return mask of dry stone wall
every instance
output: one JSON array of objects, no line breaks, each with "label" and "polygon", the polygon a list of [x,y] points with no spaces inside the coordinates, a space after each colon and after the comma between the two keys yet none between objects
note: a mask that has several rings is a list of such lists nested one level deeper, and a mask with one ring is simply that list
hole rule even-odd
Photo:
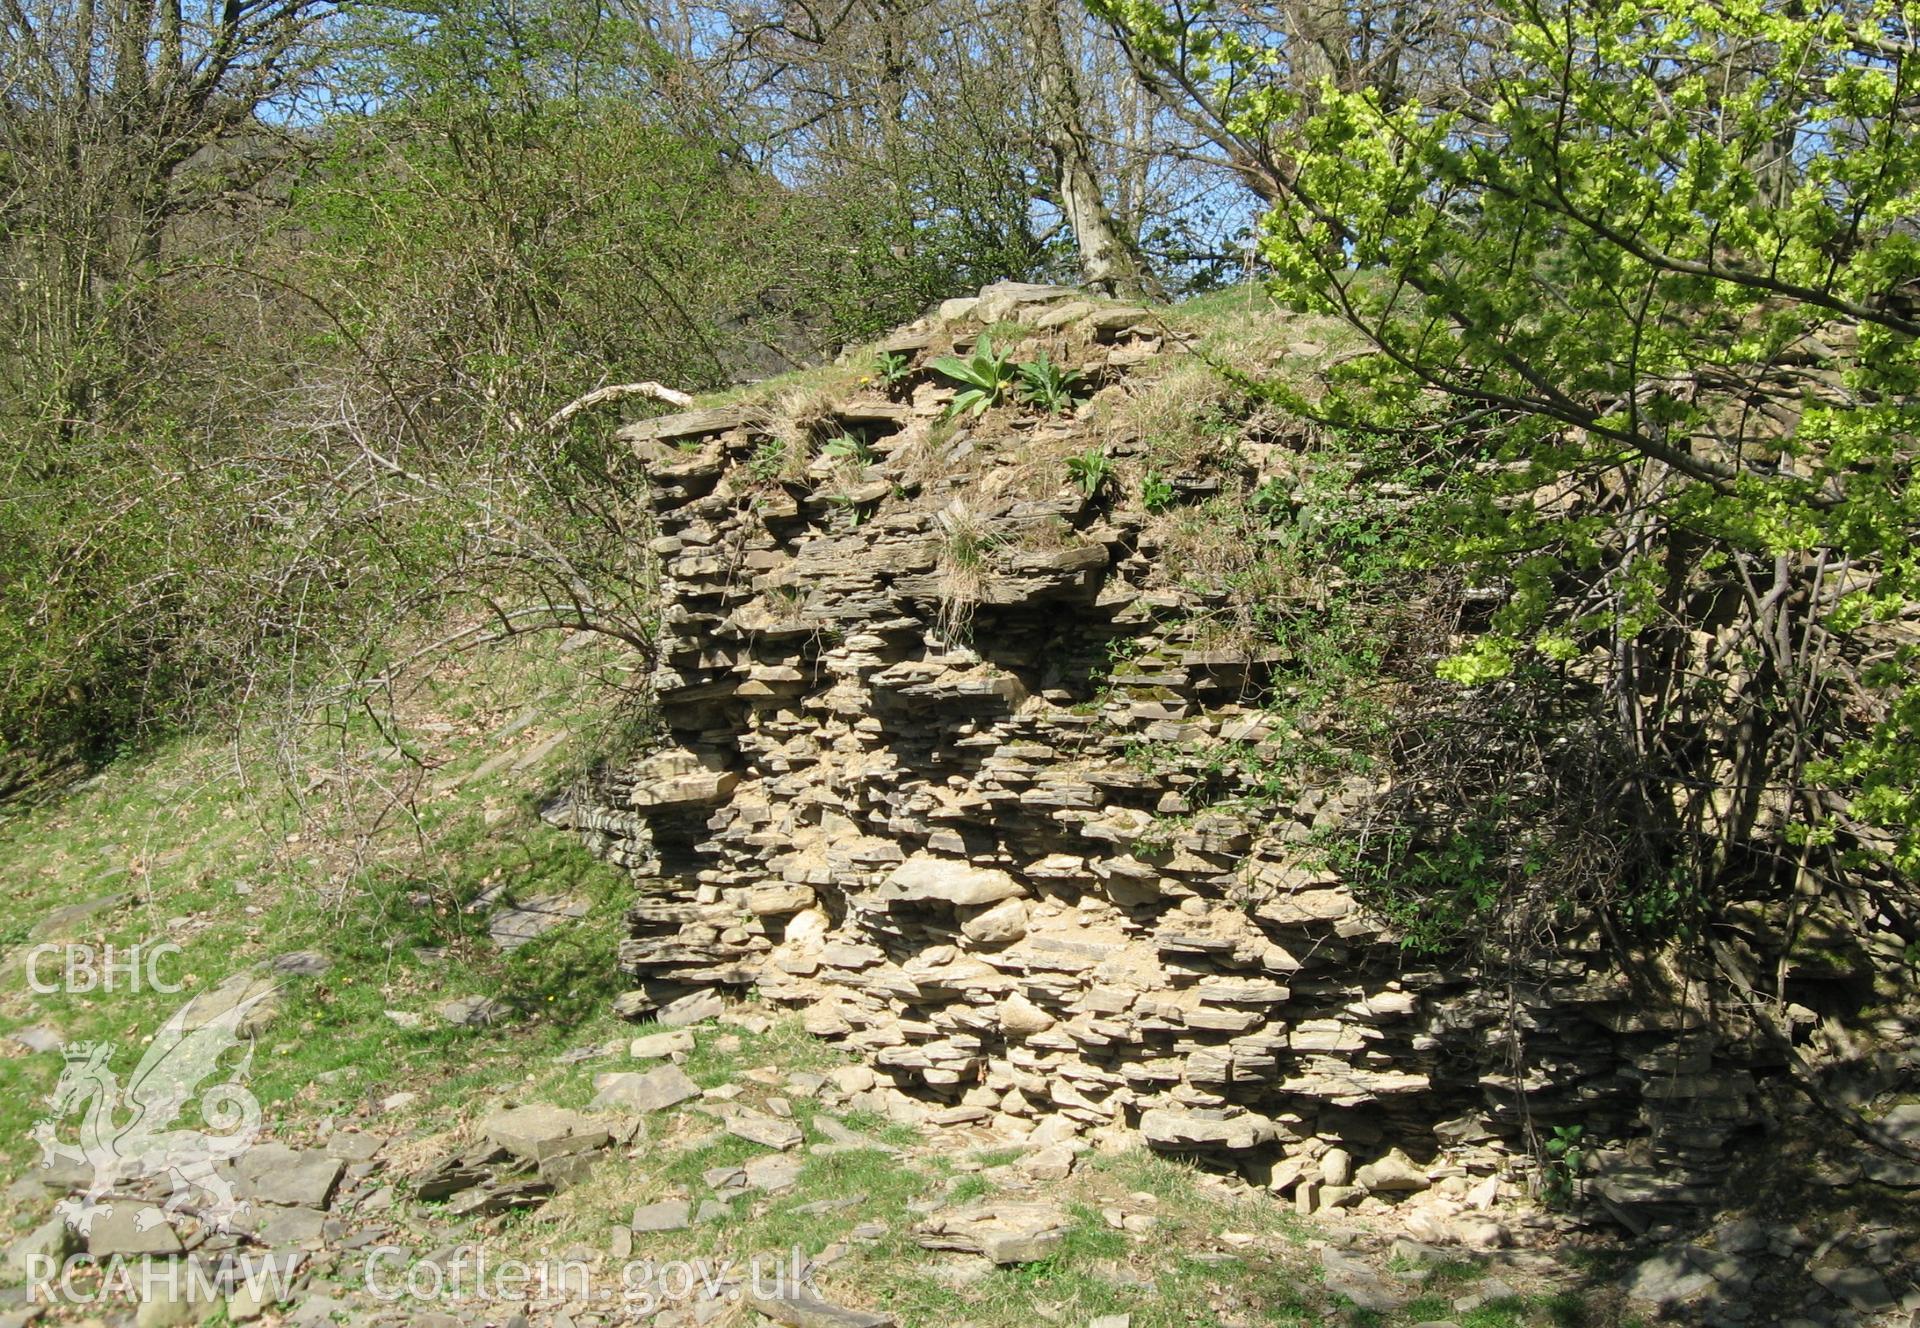
[{"label": "dry stone wall", "polygon": [[1096,304],[1052,288],[998,287],[896,337],[893,348],[921,357],[1017,316],[1106,385],[1081,420],[953,429],[940,421],[950,394],[924,373],[908,402],[857,393],[822,420],[870,442],[872,465],[826,461],[772,475],[774,424],[747,406],[691,413],[628,428],[650,472],[666,603],[656,687],[663,742],[552,814],[632,873],[637,892],[619,962],[636,980],[624,1013],[682,1012],[722,989],[801,1009],[808,1029],[858,1049],[880,1076],[871,1105],[1021,1133],[1049,1118],[1238,1166],[1306,1210],[1407,1199],[1462,1212],[1523,1190],[1538,1177],[1539,1141],[1558,1125],[1580,1126],[1593,1198],[1629,1224],[1705,1196],[1766,1114],[1779,1054],[1702,975],[1660,956],[1621,957],[1584,934],[1536,961],[1489,974],[1413,959],[1322,864],[1313,840],[1373,796],[1368,778],[1350,775],[1257,810],[1192,806],[1193,771],[1139,753],[1260,752],[1274,730],[1256,703],[1270,663],[1196,640],[1194,592],[1178,589],[1127,501],[1093,502],[1056,467],[1052,483],[995,485],[1043,456],[1096,447],[1124,456],[1131,440],[1096,423],[1138,365],[1178,351],[1144,311]]}]

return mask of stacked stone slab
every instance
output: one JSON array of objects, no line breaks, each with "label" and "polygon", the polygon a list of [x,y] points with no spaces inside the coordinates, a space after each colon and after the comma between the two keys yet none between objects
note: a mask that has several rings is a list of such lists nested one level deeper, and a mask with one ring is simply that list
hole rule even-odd
[{"label": "stacked stone slab", "polygon": [[[1137,1129],[1153,1146],[1233,1161],[1312,1207],[1453,1185],[1455,1193],[1530,1166],[1551,1126],[1576,1123],[1604,1171],[1593,1189],[1630,1221],[1657,1203],[1703,1199],[1730,1159],[1730,1141],[1759,1122],[1755,1075],[1777,1070],[1778,1058],[1701,975],[1649,957],[1619,964],[1578,929],[1555,954],[1495,973],[1452,970],[1413,958],[1319,861],[1313,840],[1374,794],[1363,776],[1305,788],[1280,807],[1198,799],[1208,752],[1262,752],[1274,731],[1255,703],[1274,661],[1213,649],[1198,635],[1206,604],[1159,561],[1125,498],[1096,503],[1076,489],[981,502],[979,479],[1008,456],[959,430],[926,463],[947,394],[924,376],[911,404],[860,398],[840,405],[840,426],[860,428],[880,460],[855,475],[819,462],[805,482],[772,482],[755,467],[773,424],[741,407],[633,425],[627,434],[648,464],[666,603],[655,687],[664,742],[555,815],[632,873],[638,890],[619,963],[637,980],[622,1012],[639,1018],[729,987],[802,1009],[808,1029],[856,1048],[898,1090],[964,1119],[1064,1117],[1083,1126]],[[1142,312],[1085,302],[1066,290],[998,287],[895,340],[918,355],[1008,316],[1035,323],[1117,394],[1134,365],[1170,352]],[[943,596],[944,512],[969,493],[991,563],[962,635]],[[1126,439],[1088,433],[1083,445],[1125,448]]]}]

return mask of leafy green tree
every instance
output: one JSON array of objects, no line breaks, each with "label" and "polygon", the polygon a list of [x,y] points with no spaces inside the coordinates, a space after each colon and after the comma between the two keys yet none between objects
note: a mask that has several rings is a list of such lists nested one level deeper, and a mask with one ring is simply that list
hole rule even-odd
[{"label": "leafy green tree", "polygon": [[[632,507],[604,421],[583,418],[559,433],[540,426],[556,407],[611,379],[658,378],[692,389],[732,380],[766,342],[803,355],[845,329],[810,312],[808,283],[835,284],[872,238],[858,229],[846,251],[828,242],[844,204],[789,188],[745,160],[723,117],[692,98],[651,95],[674,71],[645,34],[594,4],[460,5],[425,14],[362,10],[348,18],[310,5],[273,12],[324,14],[356,56],[327,71],[326,118],[278,133],[246,120],[256,102],[219,111],[187,165],[172,141],[127,140],[153,152],[169,192],[99,230],[62,226],[44,206],[94,206],[88,189],[15,191],[0,228],[20,284],[0,294],[14,339],[0,354],[9,389],[0,405],[8,483],[0,503],[0,788],[35,771],[30,752],[110,752],[117,742],[213,715],[236,696],[285,695],[401,628],[480,617],[502,628],[594,625],[644,642]],[[287,64],[246,66],[284,92],[315,71],[319,52],[279,53],[272,30],[248,31]],[[26,102],[2,106],[17,143],[33,124]],[[104,136],[103,111],[81,107],[76,124]]]},{"label": "leafy green tree", "polygon": [[1057,256],[1036,227],[1036,112],[1025,96],[1026,64],[1020,53],[1018,17],[1007,6],[867,0],[826,8],[804,4],[712,0],[687,6],[692,24],[719,37],[702,48],[690,40],[680,58],[703,71],[726,103],[753,117],[762,160],[799,188],[830,191],[858,201],[835,230],[860,229],[865,263],[825,294],[840,308],[857,302],[886,309],[888,324],[919,314],[931,303],[1006,277],[1034,277]]},{"label": "leafy green tree", "polygon": [[0,359],[0,428],[48,430],[55,440],[69,439],[117,407],[119,398],[165,372],[163,355],[151,356],[154,287],[183,248],[204,237],[208,213],[240,205],[273,153],[231,151],[241,137],[261,149],[275,137],[264,120],[286,118],[319,77],[338,9],[332,0],[266,0],[189,8],[173,0],[109,4],[88,0],[21,0],[0,7],[0,233],[10,278],[0,297],[9,350]]},{"label": "leafy green tree", "polygon": [[447,6],[431,16],[368,14],[362,48],[378,56],[361,71],[381,100],[376,114],[344,117],[331,127],[331,151],[302,181],[293,214],[320,242],[310,250],[310,281],[356,330],[401,398],[469,426],[520,428],[603,377],[651,377],[695,388],[726,381],[732,351],[718,324],[751,307],[765,274],[747,266],[778,200],[756,196],[757,181],[728,162],[725,142],[685,133],[651,95],[644,33],[588,4],[497,6],[485,3]]},{"label": "leafy green tree", "polygon": [[1288,300],[1344,317],[1375,350],[1317,410],[1350,423],[1406,423],[1436,397],[1452,402],[1468,501],[1452,553],[1508,588],[1489,629],[1441,665],[1445,676],[1471,686],[1544,664],[1597,681],[1626,750],[1618,803],[1712,886],[1729,870],[1802,879],[1870,861],[1920,871],[1920,700],[1909,620],[1920,591],[1914,542],[1920,254],[1920,90],[1910,9],[1896,4],[1491,2],[1451,11],[1466,42],[1448,76],[1295,86],[1276,76],[1287,43],[1246,23],[1164,9],[1152,0],[1093,0],[1187,115],[1208,125],[1272,198],[1261,248]]},{"label": "leafy green tree", "polygon": [[[217,592],[181,566],[202,563],[219,583],[244,579],[244,560],[222,555],[229,534],[253,527],[238,511],[208,500],[220,487],[223,459],[204,437],[257,420],[286,368],[247,326],[269,303],[214,274],[250,249],[288,140],[283,128],[321,78],[338,12],[331,0],[279,0],[206,6],[78,0],[23,0],[0,7],[0,351],[0,794],[36,764],[20,755],[102,746],[153,716],[146,697],[185,690],[257,630],[247,619],[206,613]],[[213,628],[197,650],[174,650],[189,617]]]}]

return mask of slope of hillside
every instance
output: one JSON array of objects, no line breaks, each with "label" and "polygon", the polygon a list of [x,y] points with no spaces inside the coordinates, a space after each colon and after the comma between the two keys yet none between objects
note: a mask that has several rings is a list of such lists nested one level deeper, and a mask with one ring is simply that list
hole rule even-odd
[{"label": "slope of hillside", "polygon": [[[1493,974],[1452,944],[1474,913],[1470,879],[1374,880],[1339,844],[1394,783],[1437,658],[1472,633],[1472,590],[1417,557],[1431,475],[1273,405],[1207,361],[1316,392],[1352,350],[1330,322],[1280,316],[1242,291],[1171,311],[1119,306],[1049,289],[1002,288],[830,365],[627,426],[648,467],[665,583],[657,660],[580,637],[533,639],[421,667],[380,711],[323,709],[121,763],[0,825],[9,903],[0,964],[0,1162],[12,1239],[0,1321],[475,1325],[994,1325],[1562,1328],[1655,1322],[1900,1325],[1919,1307],[1907,1172],[1859,1154],[1813,1123],[1754,1040],[1726,1035],[1727,1004],[1631,985],[1584,914]],[[1823,1006],[1798,1044],[1891,1129],[1913,1121],[1886,1093],[1911,1029],[1892,998],[1871,1022]],[[261,1114],[232,1131],[206,1096],[159,1121],[134,1077],[200,1028],[213,1036],[192,1086],[244,1089]],[[992,349],[985,409],[956,419],[942,355]],[[148,1275],[262,1264],[280,1283],[184,1288]],[[1816,975],[1865,953],[1839,932],[1811,935],[1791,961]],[[1681,987],[1698,977],[1646,936],[1632,950]],[[62,1218],[89,1189],[109,1206],[74,1234]]]}]

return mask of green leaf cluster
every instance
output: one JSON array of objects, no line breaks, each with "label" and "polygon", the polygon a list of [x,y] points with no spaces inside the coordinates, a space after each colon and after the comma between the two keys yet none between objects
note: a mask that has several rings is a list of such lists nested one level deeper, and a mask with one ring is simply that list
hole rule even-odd
[{"label": "green leaf cluster", "polygon": [[930,368],[962,386],[947,410],[949,418],[970,415],[977,418],[1002,401],[1018,377],[1018,369],[1008,356],[995,352],[990,335],[983,334],[968,356],[962,357],[955,355],[938,357],[928,363]]},{"label": "green leaf cluster", "polygon": [[[1457,66],[1394,80],[1312,80],[1289,63],[1279,32],[1254,18],[1138,0],[1090,0],[1142,61],[1175,76],[1190,105],[1250,162],[1265,163],[1273,199],[1258,242],[1277,294],[1294,307],[1337,316],[1364,334],[1372,353],[1348,364],[1310,408],[1324,418],[1397,436],[1422,398],[1449,397],[1471,424],[1444,442],[1464,479],[1444,555],[1498,595],[1493,617],[1438,666],[1462,688],[1496,684],[1527,662],[1570,671],[1607,694],[1646,781],[1638,793],[1703,880],[1728,867],[1764,827],[1829,851],[1828,864],[1920,873],[1920,660],[1891,624],[1920,604],[1920,494],[1913,482],[1920,439],[1920,78],[1910,9],[1900,3],[1487,1],[1463,9]],[[1697,785],[1745,778],[1767,786],[1707,808]]]}]

